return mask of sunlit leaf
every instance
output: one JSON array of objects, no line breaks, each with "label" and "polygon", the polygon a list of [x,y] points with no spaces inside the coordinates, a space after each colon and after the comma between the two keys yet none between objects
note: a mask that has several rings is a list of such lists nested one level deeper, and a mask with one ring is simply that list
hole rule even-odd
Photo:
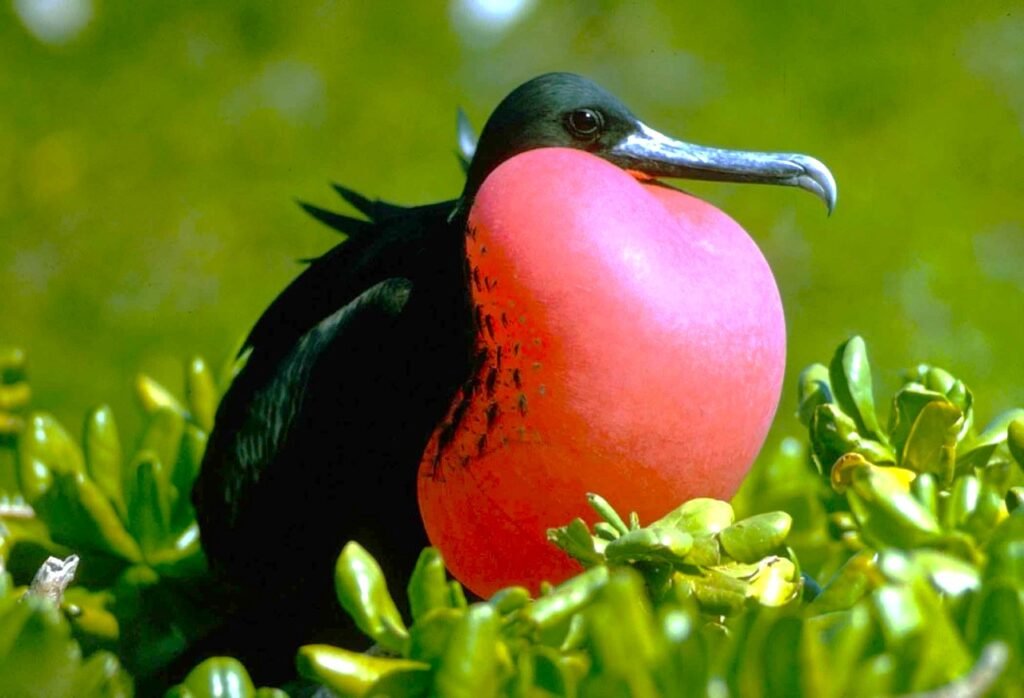
[{"label": "sunlit leaf", "polygon": [[361,630],[383,647],[397,653],[402,652],[408,640],[408,632],[389,592],[382,571],[374,558],[355,542],[350,542],[344,548],[335,566],[335,587],[338,599],[344,609],[353,619]]}]

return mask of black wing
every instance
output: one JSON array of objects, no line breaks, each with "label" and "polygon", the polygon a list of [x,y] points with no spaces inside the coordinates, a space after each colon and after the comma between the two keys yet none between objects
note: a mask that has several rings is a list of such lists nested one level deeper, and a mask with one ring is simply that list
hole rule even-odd
[{"label": "black wing", "polygon": [[308,606],[312,596],[330,598],[331,568],[339,550],[350,538],[361,541],[399,581],[407,576],[426,541],[416,500],[417,467],[426,442],[469,370],[473,328],[464,269],[463,224],[448,222],[455,202],[407,209],[367,202],[377,219],[314,262],[281,293],[256,324],[247,341],[249,358],[222,400],[193,495],[204,544],[213,567],[232,584],[270,603],[287,603],[290,596]]}]

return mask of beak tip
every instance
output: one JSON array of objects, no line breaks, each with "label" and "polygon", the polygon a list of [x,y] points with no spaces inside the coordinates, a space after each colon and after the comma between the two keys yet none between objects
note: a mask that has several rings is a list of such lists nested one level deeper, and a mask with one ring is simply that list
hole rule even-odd
[{"label": "beak tip", "polygon": [[796,185],[816,195],[826,205],[827,215],[831,216],[836,205],[838,192],[835,179],[829,169],[820,161],[815,158],[804,155],[793,156],[792,161],[800,166],[803,170],[803,174],[796,178]]}]

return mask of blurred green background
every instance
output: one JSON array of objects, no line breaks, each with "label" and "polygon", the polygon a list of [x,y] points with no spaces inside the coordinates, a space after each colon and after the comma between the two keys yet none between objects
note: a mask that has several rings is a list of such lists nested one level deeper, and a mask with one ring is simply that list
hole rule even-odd
[{"label": "blurred green background", "polygon": [[467,0],[444,2],[130,2],[126,0],[5,0],[0,12],[0,342],[28,349],[36,403],[68,423],[79,424],[86,408],[102,400],[131,425],[131,380],[138,369],[177,386],[182,358],[197,351],[217,363],[226,359],[268,302],[301,269],[295,260],[319,254],[338,239],[295,207],[293,196],[333,207],[330,179],[398,203],[424,203],[457,196],[463,178],[453,155],[455,105],[463,105],[478,129],[502,96],[525,79],[553,69],[583,72],[612,90],[653,126],[681,138],[715,146],[807,152],[827,162],[839,182],[839,207],[829,220],[815,198],[794,190],[701,183],[685,185],[729,212],[755,237],[775,270],[788,316],[789,373],[776,433],[796,432],[792,387],[801,366],[827,357],[848,334],[863,333],[883,384],[895,386],[897,368],[919,359],[940,363],[964,378],[996,410],[1024,403],[1024,6],[1017,2],[766,2],[762,0],[562,3]]}]

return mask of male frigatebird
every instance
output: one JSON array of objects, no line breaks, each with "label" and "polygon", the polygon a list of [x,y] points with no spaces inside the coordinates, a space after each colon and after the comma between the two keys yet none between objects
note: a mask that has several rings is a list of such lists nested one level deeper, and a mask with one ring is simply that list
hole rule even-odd
[{"label": "male frigatebird", "polygon": [[[459,199],[410,208],[372,201],[339,186],[340,194],[369,220],[361,220],[307,206],[313,216],[345,233],[349,238],[310,264],[265,311],[246,340],[248,359],[221,402],[193,496],[206,552],[215,571],[276,623],[306,627],[331,611],[331,568],[344,542],[355,538],[380,560],[398,598],[427,539],[420,504],[439,522],[430,534],[471,589],[485,594],[498,585],[561,569],[516,558],[515,545],[495,534],[495,562],[476,568],[460,543],[448,551],[435,534],[458,525],[458,511],[442,511],[446,484],[474,474],[475,456],[521,453],[528,475],[549,446],[575,474],[593,471],[599,483],[609,483],[602,441],[636,446],[637,452],[690,457],[681,442],[700,441],[700,432],[667,437],[657,424],[674,424],[672,415],[643,415],[625,394],[619,406],[615,381],[641,375],[645,393],[700,406],[703,396],[674,396],[673,376],[704,370],[683,353],[662,382],[647,377],[641,361],[659,346],[675,347],[677,336],[700,331],[703,309],[685,304],[732,295],[746,283],[767,285],[768,312],[757,304],[725,315],[754,323],[771,314],[771,336],[763,341],[740,326],[737,348],[722,350],[698,336],[684,341],[707,345],[708,366],[720,356],[743,364],[736,375],[762,370],[770,375],[767,388],[731,390],[737,412],[728,428],[742,431],[745,402],[761,400],[752,440],[737,457],[716,446],[707,458],[744,459],[718,488],[707,463],[679,464],[700,474],[694,487],[673,489],[670,478],[635,477],[650,490],[666,488],[669,494],[728,496],[759,446],[777,402],[784,342],[777,291],[753,243],[740,254],[757,256],[754,271],[713,266],[736,246],[727,239],[707,238],[683,248],[659,231],[641,231],[635,243],[609,251],[601,221],[612,218],[680,225],[668,197],[683,194],[636,181],[664,177],[775,184],[804,188],[832,207],[837,192],[831,174],[819,161],[803,155],[742,152],[702,147],[670,139],[639,121],[617,98],[583,76],[554,72],[526,82],[503,99],[483,129]],[[487,515],[511,521],[528,552],[545,546],[541,524],[515,528],[524,489],[541,501],[564,498],[574,512],[585,507],[582,491],[559,492],[560,477],[515,484],[521,496],[512,507],[503,507],[500,490],[478,482],[451,499],[474,509],[472,525],[486,538]],[[660,264],[700,257],[701,282],[716,288],[698,293],[658,277]],[[565,415],[559,394],[613,416],[592,433],[564,431],[579,415]],[[541,205],[545,230],[514,230],[514,222]],[[666,204],[634,204],[618,188],[634,186]],[[583,297],[573,310],[594,318],[556,317],[567,293]],[[559,347],[559,332],[570,333],[597,326],[600,337],[574,337],[572,347]],[[655,294],[652,316],[628,308]],[[598,215],[592,230],[581,224],[574,211]],[[701,213],[687,219],[691,226],[718,225]],[[604,494],[625,509],[641,507],[605,490]],[[542,525],[564,525],[563,513],[556,510]],[[654,400],[652,409],[674,410],[677,403]],[[677,296],[691,316],[673,316]],[[578,237],[560,253],[559,235]],[[540,257],[555,270],[530,268]],[[500,434],[490,429],[515,412]],[[500,448],[517,440],[533,449]],[[651,322],[653,334],[629,322]],[[531,192],[532,200],[515,200],[516,192]],[[611,367],[605,380],[593,367]],[[652,248],[642,237],[662,236]],[[532,378],[531,368],[543,372],[543,382]],[[508,296],[487,296],[500,286]]]}]

